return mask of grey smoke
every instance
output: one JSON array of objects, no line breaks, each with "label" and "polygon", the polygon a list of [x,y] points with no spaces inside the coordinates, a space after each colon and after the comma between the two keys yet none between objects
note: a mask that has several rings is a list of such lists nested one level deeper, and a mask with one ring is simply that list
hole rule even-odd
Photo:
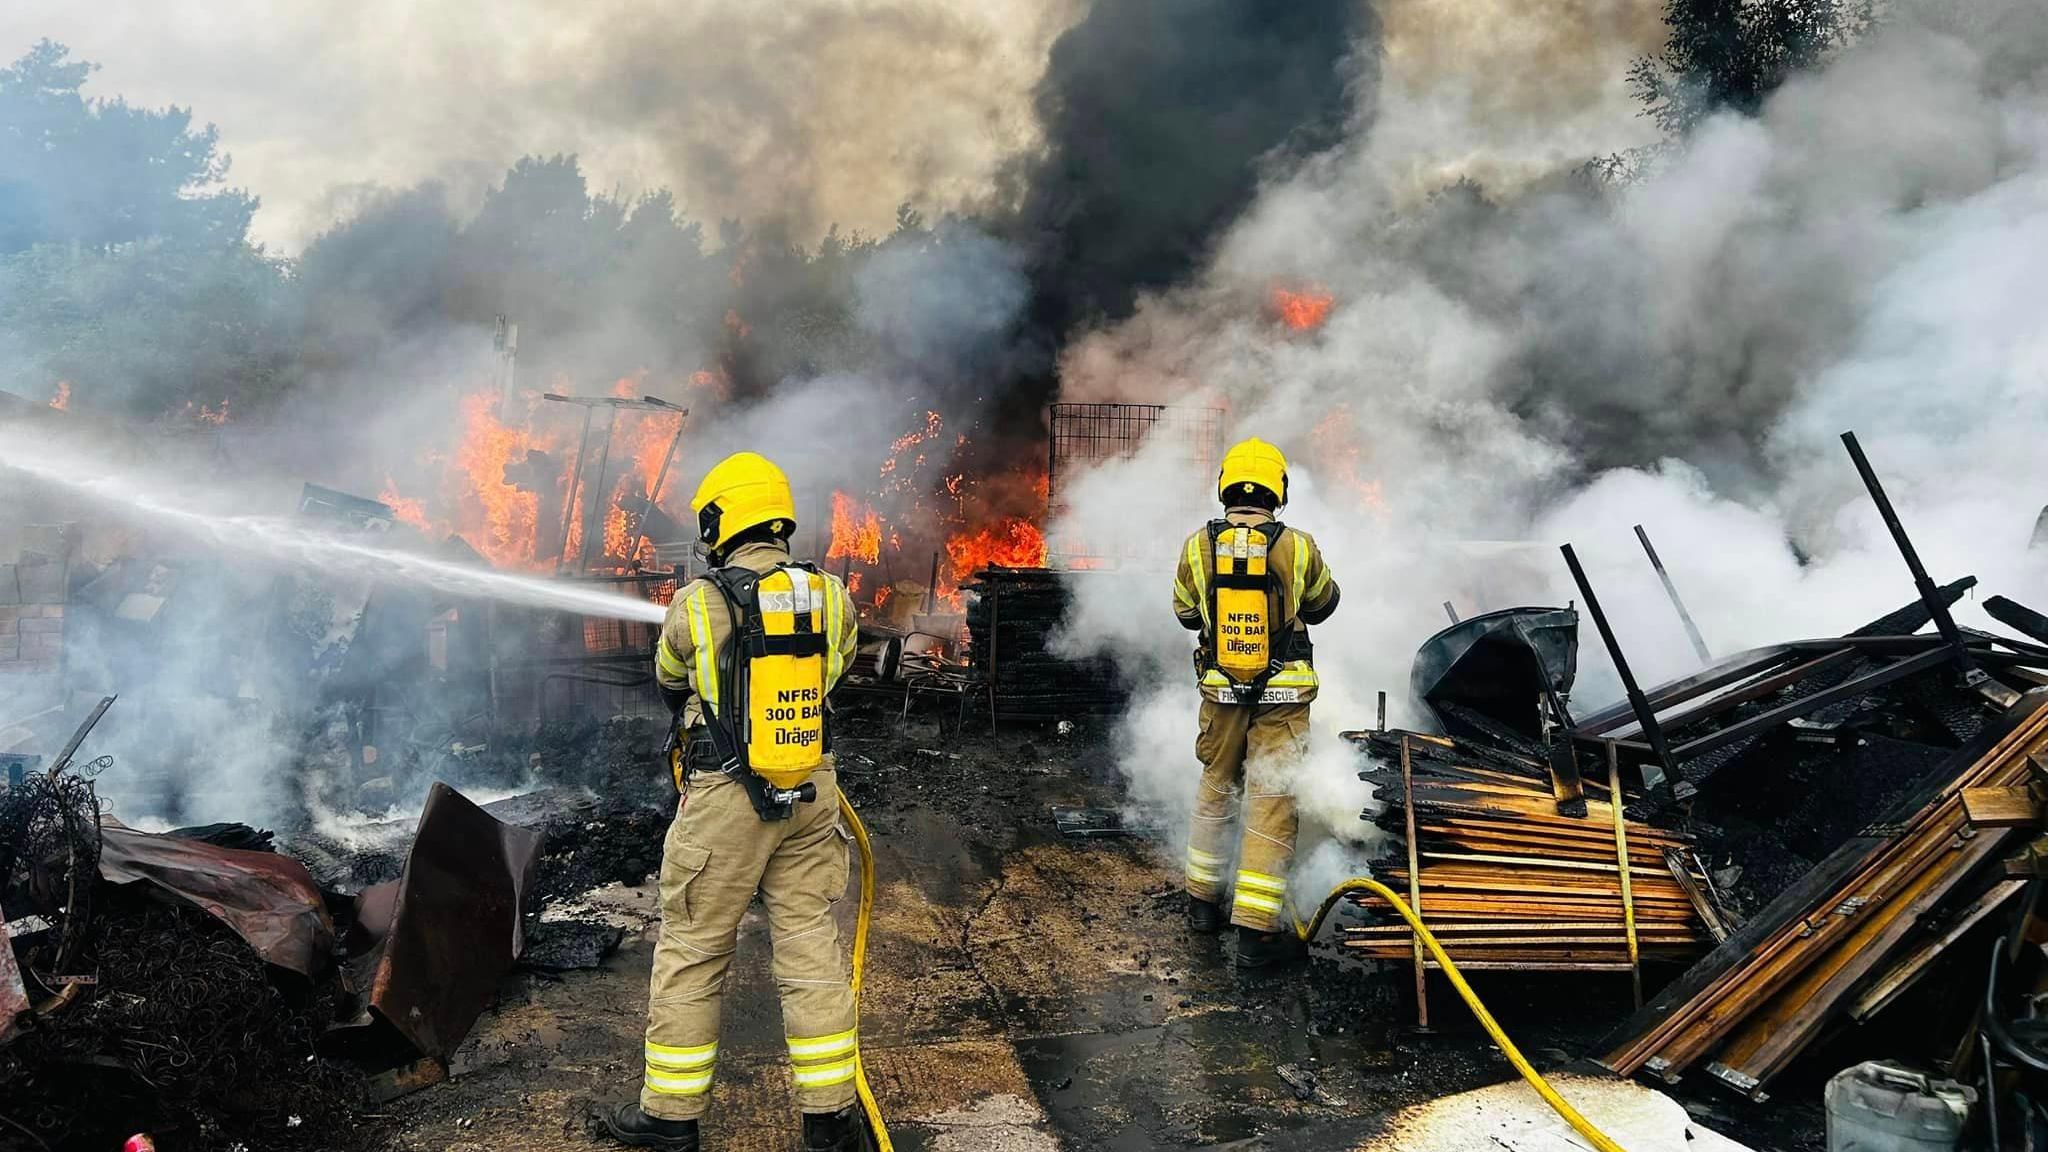
[{"label": "grey smoke", "polygon": [[941,211],[985,197],[1003,160],[1037,138],[1029,97],[1051,39],[1074,17],[1074,3],[1011,0],[960,7],[929,0],[792,0],[781,4],[533,0],[425,5],[381,0],[346,7],[248,8],[200,2],[20,0],[0,8],[0,41],[21,49],[46,35],[105,65],[100,84],[140,104],[191,106],[198,120],[218,124],[236,160],[234,178],[264,198],[255,234],[292,252],[357,207],[365,194],[439,179],[465,215],[522,154],[578,153],[600,188],[630,195],[664,186],[698,219],[785,217],[801,235],[818,236],[831,224],[883,233],[904,201]]},{"label": "grey smoke", "polygon": [[[1293,455],[1301,488],[1285,518],[1316,533],[1347,592],[1341,612],[1316,637],[1326,685],[1300,793],[1333,835],[1357,836],[1354,764],[1332,735],[1370,722],[1372,692],[1389,690],[1396,723],[1419,721],[1404,692],[1414,647],[1442,625],[1446,597],[1467,612],[1574,598],[1554,546],[1577,544],[1642,677],[1688,672],[1694,659],[1628,527],[1644,522],[1717,650],[1845,629],[1912,599],[1912,587],[1834,436],[1857,429],[1931,568],[2027,600],[2048,591],[2048,571],[2025,541],[2047,493],[2034,458],[2048,429],[2048,378],[2033,303],[2048,294],[2040,256],[2048,247],[2048,19],[2036,5],[1899,4],[1886,24],[1818,73],[1794,79],[1753,119],[1716,117],[1627,186],[1602,183],[1579,165],[1640,140],[1639,124],[1613,118],[1604,139],[1588,131],[1608,98],[1592,88],[1559,139],[1538,119],[1500,127],[1460,122],[1541,60],[1498,78],[1457,69],[1384,83],[1358,132],[1267,185],[1196,281],[1142,300],[1133,319],[1075,344],[1063,363],[1066,396],[1227,406],[1236,432],[1272,437]],[[1192,691],[1184,677],[1140,704],[1126,727],[1126,767],[1143,793],[1172,797],[1192,788]],[[1328,323],[1312,334],[1282,330],[1261,308],[1274,284],[1318,284],[1336,299]],[[1194,520],[1126,521],[1105,503],[1080,509],[1071,532],[1122,526],[1167,558]],[[1186,644],[1164,609],[1165,575],[1152,573],[1160,607],[1115,642],[1149,660]],[[1588,630],[1578,699],[1587,707],[1616,695],[1612,673]],[[1098,474],[1103,494],[1174,481],[1143,460]],[[1377,501],[1344,482],[1347,468],[1381,485]],[[1624,57],[1626,40],[1611,40],[1588,58]],[[1445,124],[1441,135],[1395,127]],[[1348,438],[1357,459],[1330,450]]]}]

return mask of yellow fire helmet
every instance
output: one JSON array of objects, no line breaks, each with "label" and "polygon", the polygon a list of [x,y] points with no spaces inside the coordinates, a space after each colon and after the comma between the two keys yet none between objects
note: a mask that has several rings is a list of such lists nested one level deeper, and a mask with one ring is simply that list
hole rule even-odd
[{"label": "yellow fire helmet", "polygon": [[725,458],[705,475],[690,503],[697,516],[700,540],[713,551],[721,551],[734,536],[750,528],[782,520],[794,528],[795,512],[793,495],[787,477],[777,465],[754,452],[739,452]]},{"label": "yellow fire helmet", "polygon": [[1252,487],[1262,488],[1274,494],[1283,506],[1287,499],[1287,464],[1284,456],[1276,446],[1257,438],[1249,438],[1234,445],[1223,457],[1218,479],[1218,497],[1227,506],[1238,498],[1249,493]]}]

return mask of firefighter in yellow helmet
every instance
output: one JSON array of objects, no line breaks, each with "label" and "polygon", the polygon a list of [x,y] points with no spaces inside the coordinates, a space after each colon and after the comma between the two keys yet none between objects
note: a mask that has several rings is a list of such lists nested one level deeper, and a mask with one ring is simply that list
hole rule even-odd
[{"label": "firefighter in yellow helmet", "polygon": [[[1200,636],[1195,658],[1202,697],[1196,754],[1203,767],[1186,863],[1190,927],[1209,934],[1222,929],[1224,900],[1230,898],[1230,922],[1238,927],[1237,964],[1257,968],[1299,955],[1299,944],[1285,917],[1286,891],[1297,831],[1293,776],[1308,747],[1309,705],[1318,686],[1306,627],[1325,621],[1337,607],[1340,591],[1316,544],[1307,534],[1275,519],[1288,496],[1287,463],[1278,448],[1254,437],[1234,445],[1223,458],[1217,491],[1226,513],[1189,536],[1181,552],[1174,588],[1175,614],[1182,625]],[[1241,814],[1242,835],[1232,835]]]},{"label": "firefighter in yellow helmet", "polygon": [[625,1144],[690,1151],[699,1148],[698,1120],[707,1112],[717,1062],[721,998],[742,917],[757,890],[766,909],[805,1150],[851,1152],[866,1138],[866,1124],[855,1104],[856,1008],[833,910],[849,880],[848,837],[840,822],[833,762],[827,751],[825,701],[853,657],[857,625],[855,606],[839,579],[791,559],[788,542],[797,520],[790,485],[779,467],[757,454],[728,456],[708,473],[691,501],[713,570],[677,591],[657,645],[657,681],[676,713],[681,756],[671,758],[682,799],[665,841],[660,883],[662,925],[655,952],[640,1099],[604,1117],[611,1135]]}]

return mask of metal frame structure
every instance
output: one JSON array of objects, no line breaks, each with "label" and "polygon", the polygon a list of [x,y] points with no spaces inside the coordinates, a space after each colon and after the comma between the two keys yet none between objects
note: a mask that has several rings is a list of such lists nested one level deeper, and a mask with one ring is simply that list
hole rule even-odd
[{"label": "metal frame structure", "polygon": [[[680,418],[652,493],[645,497],[651,503],[659,496],[682,436],[689,410],[648,394],[637,399],[626,397],[580,397],[544,392],[543,400],[583,407],[585,411],[578,447],[571,469],[570,487],[564,502],[563,547],[566,551],[571,525],[576,522],[580,501],[591,506],[583,510],[581,546],[573,564],[573,572],[579,576],[589,569],[594,540],[602,537],[603,502],[611,447],[621,410],[656,411],[676,414]],[[596,482],[589,487],[594,496],[584,494],[583,473],[594,413],[600,407],[612,409],[602,443]],[[562,572],[571,570],[570,557],[557,557]],[[636,539],[631,555],[637,554],[644,531]]]},{"label": "metal frame structure", "polygon": [[[1199,471],[1214,467],[1220,458],[1223,409],[1120,403],[1060,403],[1049,406],[1047,520],[1056,522],[1066,510],[1066,490],[1073,480],[1088,469],[1108,461],[1130,458],[1161,435],[1172,439],[1182,459]],[[1121,558],[1114,553],[1061,552],[1049,558],[1055,568],[1063,561]],[[1207,501],[1190,500],[1190,522],[1199,518]]]},{"label": "metal frame structure", "polygon": [[[1971,577],[1942,589],[1930,578],[1853,433],[1843,433],[1842,440],[1912,576],[1922,610],[1937,629],[1933,634],[1858,635],[1791,642],[1732,655],[1692,675],[1645,692],[1635,682],[1626,658],[1570,545],[1562,553],[1625,688],[1626,701],[1579,720],[1570,736],[1581,751],[1599,752],[1610,742],[1638,766],[1651,790],[1669,782],[1668,798],[1682,800],[1695,791],[1678,766],[1892,683],[1948,664],[1961,684],[1998,708],[2010,707],[2019,694],[1989,677],[1987,670],[2048,669],[2048,647],[1958,628],[1948,605],[1976,582]],[[1833,682],[1672,744],[1667,735],[1721,719],[1741,706],[1760,701],[1830,675]]]}]

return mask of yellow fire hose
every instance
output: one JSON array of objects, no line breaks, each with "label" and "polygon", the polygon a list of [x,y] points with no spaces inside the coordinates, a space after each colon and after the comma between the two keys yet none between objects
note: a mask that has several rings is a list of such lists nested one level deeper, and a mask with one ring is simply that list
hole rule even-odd
[{"label": "yellow fire hose", "polygon": [[[866,946],[869,933],[875,883],[874,859],[868,833],[842,790],[839,794],[840,811],[852,833],[860,855],[860,899],[853,947],[851,985],[858,1022],[859,999],[862,987]],[[858,1098],[867,1117],[876,1149],[880,1152],[893,1152],[893,1147],[881,1110],[867,1078],[858,1045],[855,1052],[855,1082]]]},{"label": "yellow fire hose", "polygon": [[1297,932],[1304,941],[1310,941],[1339,900],[1357,891],[1366,891],[1387,901],[1407,922],[1474,1015],[1509,1062],[1553,1110],[1592,1145],[1596,1152],[1626,1152],[1620,1145],[1599,1130],[1558,1093],[1524,1057],[1488,1011],[1416,912],[1386,885],[1367,877],[1355,877],[1333,888],[1311,921],[1304,925],[1297,922]]},{"label": "yellow fire hose", "polygon": [[[1526,1059],[1484,1005],[1419,916],[1395,892],[1377,880],[1357,876],[1333,888],[1309,923],[1296,925],[1302,940],[1311,940],[1341,898],[1362,890],[1384,899],[1405,919],[1484,1029],[1512,1065],[1550,1107],[1592,1145],[1595,1152],[1626,1152],[1621,1146],[1597,1128],[1558,1093]],[[858,847],[861,864],[861,892],[852,955],[852,984],[857,1016],[875,887],[873,850],[867,831],[842,791],[839,796],[839,807]],[[858,1048],[855,1061],[857,1095],[870,1125],[878,1152],[893,1152],[893,1146],[880,1108],[867,1077]]]}]

